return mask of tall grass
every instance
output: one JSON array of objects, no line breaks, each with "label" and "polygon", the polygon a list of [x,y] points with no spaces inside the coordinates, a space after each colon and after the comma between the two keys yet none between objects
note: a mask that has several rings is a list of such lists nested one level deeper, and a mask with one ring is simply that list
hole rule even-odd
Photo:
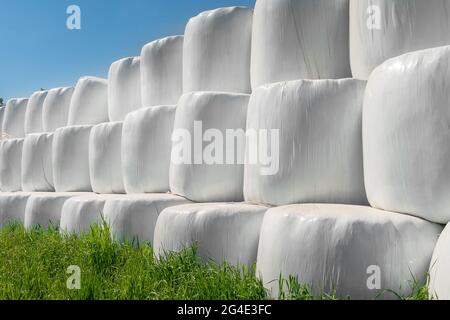
[{"label": "tall grass", "polygon": [[[188,249],[178,254],[168,254],[160,260],[155,258],[151,246],[145,245],[121,244],[111,241],[107,228],[93,227],[91,232],[78,237],[72,236],[61,236],[56,229],[44,230],[37,228],[27,233],[20,225],[16,224],[0,230],[0,299],[250,299],[248,300],[265,299],[267,295],[262,283],[254,277],[254,270],[239,269],[227,265],[205,264],[198,259],[195,248]],[[81,272],[81,290],[68,290],[66,282],[70,274],[65,273],[70,265],[80,266]]]},{"label": "tall grass", "polygon": [[[254,268],[237,268],[226,264],[218,265],[213,262],[204,263],[197,257],[195,246],[180,253],[169,253],[160,259],[155,258],[151,247],[145,243],[139,245],[128,243],[120,244],[110,240],[108,226],[93,227],[91,232],[79,236],[67,235],[61,236],[56,228],[45,230],[38,228],[26,232],[20,224],[13,224],[0,230],[0,299],[17,299],[26,300],[45,299],[50,300],[85,299],[141,300],[145,299],[158,300],[165,299],[208,300],[213,299],[236,300],[260,300],[269,299],[268,293],[260,280],[256,277]],[[335,299],[334,295],[313,296],[309,287],[300,285],[293,276],[288,279],[280,279],[281,292],[279,298],[292,300]],[[74,265],[81,268],[81,288],[77,290],[67,289],[67,268]],[[414,295],[409,298],[422,299],[429,297],[422,287],[417,287]]]}]

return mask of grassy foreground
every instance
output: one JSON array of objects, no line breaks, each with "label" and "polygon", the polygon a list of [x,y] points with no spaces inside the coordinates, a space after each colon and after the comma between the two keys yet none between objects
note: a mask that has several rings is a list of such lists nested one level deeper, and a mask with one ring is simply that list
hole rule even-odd
[{"label": "grassy foreground", "polygon": [[[196,299],[201,300],[218,299],[237,300],[242,299],[255,300],[270,299],[261,282],[254,275],[254,270],[246,270],[224,265],[220,266],[213,263],[204,264],[196,256],[195,247],[178,254],[169,254],[162,260],[155,259],[151,247],[146,245],[119,244],[110,240],[107,228],[94,227],[90,233],[78,237],[74,236],[61,237],[58,231],[37,229],[27,233],[20,225],[16,224],[0,229],[0,299],[19,299],[23,300],[46,299],[153,299]],[[293,278],[283,281],[287,290],[279,299],[290,299],[309,300],[314,298],[306,286],[300,286]],[[67,281],[70,276],[67,272],[67,268],[74,265],[79,266],[81,271],[81,288],[77,290],[67,290]],[[427,299],[428,295],[425,289],[418,287],[411,299]],[[333,296],[325,295],[317,299],[333,299]]]}]

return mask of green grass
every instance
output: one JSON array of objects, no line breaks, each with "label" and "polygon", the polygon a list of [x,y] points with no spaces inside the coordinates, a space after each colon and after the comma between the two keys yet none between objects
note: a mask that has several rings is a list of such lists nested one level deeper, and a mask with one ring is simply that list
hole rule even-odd
[{"label": "green grass", "polygon": [[[120,299],[140,300],[145,299],[157,300],[166,299],[206,300],[213,299],[238,300],[257,300],[270,299],[261,282],[254,274],[254,268],[250,269],[238,268],[227,265],[218,265],[212,262],[205,264],[197,257],[195,248],[191,248],[177,254],[168,254],[160,260],[155,258],[151,246],[145,245],[121,244],[111,241],[107,227],[93,227],[90,233],[79,236],[61,236],[56,229],[44,230],[37,228],[27,233],[19,223],[0,229],[0,299],[18,299],[22,300],[49,299]],[[312,296],[308,286],[300,286],[294,277],[280,281],[280,285],[285,289],[279,298],[290,300],[335,299],[333,295]],[[79,266],[81,270],[81,290],[68,290],[66,284],[68,277],[67,268],[72,265]],[[418,286],[409,299],[427,299],[428,295],[425,288]]]}]

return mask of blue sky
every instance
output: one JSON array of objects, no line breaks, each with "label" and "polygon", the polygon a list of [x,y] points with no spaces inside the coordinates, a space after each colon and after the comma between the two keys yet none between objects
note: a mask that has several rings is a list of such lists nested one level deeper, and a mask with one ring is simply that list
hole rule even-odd
[{"label": "blue sky", "polygon": [[[141,47],[151,41],[165,36],[183,34],[185,26],[190,17],[209,9],[236,5],[253,7],[256,0],[77,0],[0,0],[0,97],[7,99],[13,97],[27,97],[40,88],[49,88],[74,85],[80,76],[87,75],[106,77],[111,63],[123,57],[139,55]],[[81,9],[82,30],[67,30],[66,25],[67,16],[66,9],[71,4],[78,5]]]}]

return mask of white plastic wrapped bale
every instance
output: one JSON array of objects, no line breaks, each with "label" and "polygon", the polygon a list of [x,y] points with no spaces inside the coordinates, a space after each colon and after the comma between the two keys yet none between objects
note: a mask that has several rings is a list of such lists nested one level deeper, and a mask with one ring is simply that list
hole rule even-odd
[{"label": "white plastic wrapped bale", "polygon": [[191,18],[186,27],[183,52],[183,92],[200,91],[219,91],[247,93],[251,93],[250,76],[251,39],[253,10],[241,7],[229,7],[204,12],[195,17]]},{"label": "white plastic wrapped bale", "polygon": [[339,80],[305,80],[285,82],[261,86],[253,92],[249,105],[247,127],[248,134],[244,184],[245,199],[250,202],[274,205],[282,205],[298,203],[326,203],[367,204],[364,185],[361,128],[365,81],[350,79]]},{"label": "white plastic wrapped bale", "polygon": [[98,195],[95,194],[69,198],[63,205],[60,223],[60,232],[63,234],[67,233],[70,234],[79,234],[89,232],[94,224],[101,225],[104,221],[104,208],[105,202],[109,199],[117,199],[121,197],[120,195]]},{"label": "white plastic wrapped bale", "polygon": [[24,223],[25,210],[28,199],[31,193],[21,192],[13,192],[11,193],[0,193],[0,228],[1,228],[11,223],[17,223],[15,222]]},{"label": "white plastic wrapped bale", "polygon": [[450,244],[450,225],[447,225],[441,234],[439,238],[433,254],[430,266],[429,273],[429,292],[430,296],[434,299],[445,300],[450,300],[450,278],[448,272],[450,265],[450,253],[448,249]]},{"label": "white plastic wrapped bale", "polygon": [[425,284],[426,276],[435,244],[442,229],[441,225],[435,224],[416,217],[374,209],[369,207],[327,204],[306,204],[281,207],[268,210],[262,224],[257,261],[257,274],[261,276],[264,283],[274,296],[278,296],[280,275],[284,280],[294,275],[301,284],[307,284],[311,286],[313,294],[318,295],[335,291],[339,298],[349,297],[353,299],[396,298],[392,291],[402,296],[411,295],[414,278],[419,284]]},{"label": "white plastic wrapped bale", "polygon": [[80,197],[73,197],[64,202],[60,222],[60,234],[81,234],[89,231],[92,225],[102,223],[102,217],[103,209],[106,199],[98,195],[90,195],[92,196]]},{"label": "white plastic wrapped bale", "polygon": [[0,187],[1,191],[6,192],[14,192],[22,190],[21,175],[21,169],[22,155],[24,139],[10,139],[4,140],[0,142]]},{"label": "white plastic wrapped bale", "polygon": [[112,238],[118,241],[141,242],[153,243],[154,234],[154,230],[159,214],[166,208],[173,206],[185,204],[191,202],[183,198],[169,194],[135,194],[124,197],[111,199],[107,200],[104,209],[105,220],[110,226],[110,230]]},{"label": "white plastic wrapped bale", "polygon": [[52,153],[53,133],[43,133],[41,134],[28,134],[23,143],[22,162],[22,190],[28,192],[50,192],[54,191],[53,176]]},{"label": "white plastic wrapped bale", "polygon": [[123,121],[128,113],[138,109],[142,106],[141,97],[141,88],[140,57],[129,57],[117,61],[112,64],[109,70],[108,81],[109,117],[111,121]]},{"label": "white plastic wrapped bale", "polygon": [[169,191],[169,173],[171,150],[171,138],[176,110],[176,106],[158,106],[154,107],[142,108],[127,115],[123,126],[122,137],[122,169],[126,193],[152,193],[165,192]]},{"label": "white plastic wrapped bale", "polygon": [[183,52],[183,36],[174,36],[157,40],[150,43],[143,47],[141,54],[141,87],[142,105],[143,107],[163,105],[172,105],[177,103],[182,93]]},{"label": "white plastic wrapped bale", "polygon": [[413,51],[442,46],[450,44],[450,0],[430,0],[426,1],[420,0],[350,0],[350,50],[352,73],[355,78],[367,79],[375,68],[388,59]]},{"label": "white plastic wrapped bale", "polygon": [[71,126],[57,129],[54,134],[52,155],[54,184],[56,192],[91,192],[92,188],[90,179],[89,156],[89,140],[92,126]]},{"label": "white plastic wrapped bale", "polygon": [[39,133],[43,133],[43,121],[42,123],[43,115],[43,105],[47,95],[49,91],[38,91],[33,93],[28,102],[25,115],[25,134]]},{"label": "white plastic wrapped bale", "polygon": [[91,184],[94,192],[104,194],[108,194],[125,193],[123,181],[121,154],[122,128],[123,122],[115,122],[101,124],[94,126],[91,132],[89,142],[89,163]]},{"label": "white plastic wrapped bale", "polygon": [[205,261],[211,260],[221,264],[225,262],[234,265],[250,266],[256,262],[259,238],[261,226],[267,207],[241,203],[204,203],[202,204],[189,204],[167,208],[161,214],[156,224],[154,240],[154,249],[156,254],[163,255],[169,252],[177,252],[197,244],[197,254]]},{"label": "white plastic wrapped bale", "polygon": [[88,193],[37,193],[29,196],[25,211],[24,225],[26,229],[32,229],[33,227],[40,226],[46,228],[51,226],[59,228],[63,205],[69,199],[73,197],[91,195]]},{"label": "white plastic wrapped bale", "polygon": [[109,120],[108,113],[108,82],[106,79],[94,77],[82,77],[78,81],[72,96],[69,112],[68,124],[69,126],[78,125],[94,125],[110,121]]},{"label": "white plastic wrapped bale", "polygon": [[170,187],[172,192],[197,202],[224,202],[231,201],[238,202],[243,200],[243,179],[245,147],[245,127],[249,95],[241,94],[202,92],[186,93],[181,97],[176,112],[174,128],[170,172]]},{"label": "white plastic wrapped bale", "polygon": [[257,0],[255,8],[253,25],[251,72],[252,86],[253,90],[262,85],[275,82],[302,79],[334,79],[351,77],[349,53],[349,7],[348,0]]},{"label": "white plastic wrapped bale", "polygon": [[5,138],[23,138],[25,135],[25,127],[24,129],[26,111],[29,99],[23,98],[18,99],[10,99],[7,103],[5,108],[5,112],[2,126],[3,132]]},{"label": "white plastic wrapped bale", "polygon": [[3,122],[5,111],[5,107],[0,107],[0,140],[3,139]]},{"label": "white plastic wrapped bale", "polygon": [[419,216],[433,222],[446,223],[450,221],[450,199],[448,195],[450,191],[450,146],[448,142],[450,138],[450,128],[448,124],[450,117],[448,109],[450,98],[450,61],[450,47],[434,48],[408,54],[389,60],[374,70],[368,84],[364,104],[363,125],[365,184],[369,201],[372,207]]},{"label": "white plastic wrapped bale", "polygon": [[43,128],[44,132],[53,132],[57,129],[62,127],[67,126],[72,96],[74,91],[74,87],[65,87],[63,88],[57,88],[49,90],[46,98],[43,105],[42,118]]}]

